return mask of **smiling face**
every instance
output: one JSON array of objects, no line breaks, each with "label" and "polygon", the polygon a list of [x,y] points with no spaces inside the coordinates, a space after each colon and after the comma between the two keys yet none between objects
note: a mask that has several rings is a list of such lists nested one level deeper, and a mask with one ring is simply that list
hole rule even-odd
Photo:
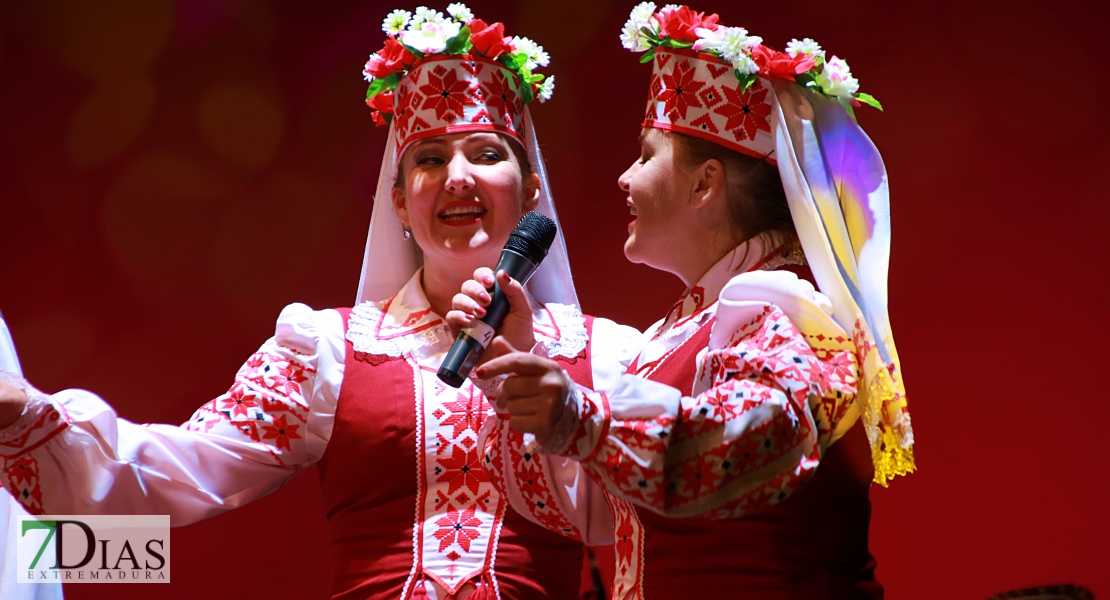
[{"label": "smiling face", "polygon": [[687,226],[691,218],[689,198],[692,179],[676,162],[672,139],[657,129],[647,128],[641,133],[641,156],[619,177],[618,184],[628,195],[627,200],[633,219],[628,226],[629,236],[624,247],[626,257],[632,262],[645,264],[661,270],[675,272],[674,258],[681,249],[689,246],[693,240],[689,239],[691,228]]},{"label": "smiling face", "polygon": [[424,253],[425,261],[447,260],[457,264],[461,258],[475,266],[493,266],[510,234],[524,214],[534,209],[538,200],[538,177],[531,173],[523,173],[521,162],[508,138],[493,132],[475,132],[437,136],[415,142],[406,149],[401,162],[403,181],[393,190],[393,202],[399,218],[411,229],[415,241]]}]

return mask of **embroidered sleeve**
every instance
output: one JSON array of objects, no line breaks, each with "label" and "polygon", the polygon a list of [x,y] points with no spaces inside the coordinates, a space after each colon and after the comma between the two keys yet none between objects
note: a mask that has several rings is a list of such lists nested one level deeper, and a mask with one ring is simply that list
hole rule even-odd
[{"label": "embroidered sleeve", "polygon": [[780,502],[813,474],[833,427],[855,395],[855,359],[851,349],[835,352],[814,349],[781,309],[765,304],[722,345],[702,351],[697,363],[701,393],[684,397],[677,389],[648,380],[625,375],[608,394],[590,393],[579,395],[579,428],[567,455],[581,461],[590,475],[619,497],[670,517],[733,518],[764,505]]},{"label": "embroidered sleeve", "polygon": [[612,545],[614,528],[606,494],[602,488],[585,476],[579,463],[561,456],[539,454],[532,435],[517,433],[510,428],[508,416],[499,414],[487,420],[482,429],[480,440],[483,452],[483,464],[493,483],[516,511],[530,520],[552,531],[589,545]]},{"label": "embroidered sleeve", "polygon": [[[494,483],[520,514],[553,531],[591,545],[613,544],[614,530],[611,501],[625,507],[623,502],[609,498],[603,488],[587,477],[579,463],[562,456],[543,453],[531,435],[519,434],[511,429],[507,415],[499,415],[486,421],[481,438],[484,454],[484,465]],[[638,351],[640,333],[634,329],[617,325],[605,319],[593,319],[593,339],[588,339],[583,317],[576,307],[548,304],[550,318],[537,317],[537,345],[532,349],[533,353],[567,362],[584,359],[587,340],[590,344],[590,367],[595,385],[602,389],[613,383]],[[576,421],[571,420],[567,437],[575,433]]]},{"label": "embroidered sleeve", "polygon": [[30,512],[62,514],[170,514],[176,527],[234,508],[270,492],[321,457],[329,435],[343,369],[342,321],[336,311],[314,312],[302,305],[291,305],[279,317],[276,335],[242,366],[228,392],[205,404],[184,425],[136,424],[120,418],[106,402],[90,392],[68,389],[30,406],[28,412],[11,428],[0,432],[0,458],[3,462],[3,483]]}]

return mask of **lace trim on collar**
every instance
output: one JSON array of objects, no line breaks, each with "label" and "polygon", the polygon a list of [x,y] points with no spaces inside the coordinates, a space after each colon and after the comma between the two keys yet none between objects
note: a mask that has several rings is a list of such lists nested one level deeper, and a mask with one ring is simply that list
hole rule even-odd
[{"label": "lace trim on collar", "polygon": [[[451,341],[449,326],[442,324],[419,331],[386,339],[379,339],[376,334],[379,325],[385,313],[383,309],[385,302],[364,302],[351,310],[346,337],[358,352],[396,357],[442,343]],[[576,358],[587,347],[588,335],[585,325],[585,318],[577,306],[551,303],[542,307],[550,316],[554,324],[554,331],[540,323],[536,331],[537,341],[543,345],[550,357]]]},{"label": "lace trim on collar", "polygon": [[543,306],[551,316],[558,330],[558,339],[548,336],[546,332],[536,331],[537,341],[544,346],[549,357],[554,358],[558,356],[569,358],[576,358],[586,348],[588,341],[588,335],[585,325],[585,318],[577,306],[553,303],[548,303]]},{"label": "lace trim on collar", "polygon": [[380,302],[365,302],[353,308],[350,315],[346,337],[354,346],[355,351],[370,354],[396,357],[444,342],[451,342],[449,327],[444,323],[415,332],[386,339],[379,339],[376,334],[379,325],[385,313],[383,309],[387,301]]}]

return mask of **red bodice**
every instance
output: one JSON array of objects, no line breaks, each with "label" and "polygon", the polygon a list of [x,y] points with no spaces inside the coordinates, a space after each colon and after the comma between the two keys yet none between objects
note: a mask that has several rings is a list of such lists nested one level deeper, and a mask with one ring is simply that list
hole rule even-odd
[{"label": "red bodice", "polygon": [[[874,578],[875,562],[867,549],[870,514],[869,488],[873,475],[870,447],[861,423],[857,423],[848,433],[826,451],[813,479],[784,501],[734,520],[681,519],[667,518],[642,508],[636,510],[644,528],[643,590],[648,598],[679,598],[740,597],[758,599],[883,598],[883,588]],[[664,357],[648,378],[682,390],[685,395],[692,394],[697,353],[708,345],[714,319],[709,320],[680,346]],[[789,270],[813,282],[807,268]]]},{"label": "red bodice", "polygon": [[[417,427],[413,368],[404,359],[360,353],[347,340],[344,378],[331,437],[319,468],[330,531],[331,552],[334,568],[331,589],[333,599],[399,599],[409,578],[420,579],[419,557],[414,552],[414,516],[419,509],[418,478],[422,476],[422,459],[416,451]],[[491,557],[500,597],[506,600],[577,598],[583,550],[581,544],[539,527],[507,508],[501,528],[495,557]],[[346,323],[350,311],[340,310]]]}]

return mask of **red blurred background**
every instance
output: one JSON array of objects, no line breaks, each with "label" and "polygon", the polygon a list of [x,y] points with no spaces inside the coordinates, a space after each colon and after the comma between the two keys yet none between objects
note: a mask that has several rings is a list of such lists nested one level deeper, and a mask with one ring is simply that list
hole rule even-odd
[{"label": "red blurred background", "polygon": [[[397,2],[233,0],[5,0],[0,7],[0,298],[30,380],[47,391],[76,386],[95,390],[133,421],[183,422],[201,403],[225,390],[240,363],[270,335],[280,307],[297,300],[321,309],[353,302],[385,131],[373,127],[363,100],[362,63],[382,44],[381,19]],[[1099,103],[1108,90],[1102,71],[1104,24],[1096,2],[791,0],[739,8],[732,2],[706,0],[694,8],[714,11],[781,47],[792,37],[813,37],[842,58],[887,111],[860,110],[861,121],[885,156],[890,176],[894,233],[890,301],[914,418],[919,473],[874,490],[873,549],[890,598],[983,598],[1005,589],[1070,580],[1110,594],[1105,542],[1110,526],[1102,496],[1107,488],[1099,405],[1110,397],[1097,376],[1108,332],[1105,168],[1110,164],[1110,141]],[[636,138],[650,72],[616,40],[633,2],[606,0],[531,2],[474,0],[474,13],[544,44],[558,84],[554,101],[534,109],[585,311],[645,328],[682,292],[678,279],[627,263],[621,252],[628,212],[614,179],[638,154]],[[173,532],[172,585],[67,586],[69,598],[324,597],[327,578],[322,504],[314,470],[249,507]]]}]

